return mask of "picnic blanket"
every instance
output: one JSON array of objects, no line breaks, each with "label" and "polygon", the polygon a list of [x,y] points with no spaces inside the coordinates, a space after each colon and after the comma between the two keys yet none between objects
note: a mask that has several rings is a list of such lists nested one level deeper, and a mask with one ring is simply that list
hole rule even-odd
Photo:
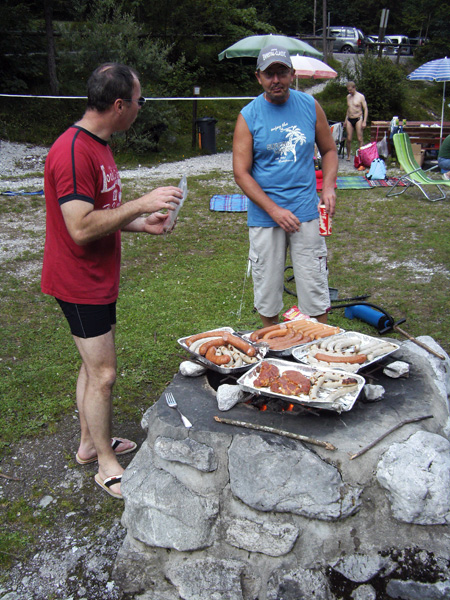
[{"label": "picnic blanket", "polygon": [[402,181],[399,181],[399,178],[395,177],[391,177],[393,178],[382,179],[378,179],[368,180],[371,187],[377,187],[381,186],[386,187],[391,187],[397,184],[398,185],[403,186],[407,185]]},{"label": "picnic blanket", "polygon": [[[210,211],[236,212],[243,212],[247,211],[248,203],[248,199],[245,195],[235,194],[227,195],[214,195],[210,200]],[[364,176],[347,176],[337,177],[337,189],[369,189],[373,187],[383,187],[394,186],[399,178],[390,178],[386,180],[369,180]],[[320,192],[319,181],[323,181],[318,179],[318,185],[317,190]],[[405,185],[402,181],[398,185]]]},{"label": "picnic blanket", "polygon": [[0,195],[9,196],[29,195],[31,196],[38,195],[42,195],[44,194],[44,190],[40,190],[38,191],[31,192],[19,191],[2,191],[1,190]]},{"label": "picnic blanket", "polygon": [[247,211],[248,203],[248,198],[244,195],[234,194],[229,195],[214,195],[210,200],[210,210],[214,211],[237,212],[243,212]]}]

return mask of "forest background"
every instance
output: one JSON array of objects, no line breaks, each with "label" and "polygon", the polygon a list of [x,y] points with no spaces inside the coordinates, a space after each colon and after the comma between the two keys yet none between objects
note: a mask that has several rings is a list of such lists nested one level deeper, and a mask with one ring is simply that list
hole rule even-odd
[{"label": "forest background", "polygon": [[[339,78],[330,84],[318,98],[331,121],[342,120],[345,113],[345,80],[352,77],[368,100],[371,119],[389,119],[394,115],[416,120],[439,118],[442,85],[406,82],[406,73],[416,65],[449,53],[450,21],[441,17],[449,12],[449,5],[435,0],[387,0],[383,6],[376,0],[356,4],[341,0],[316,1],[304,0],[207,0],[121,0],[41,0],[5,0],[0,7],[0,94],[85,97],[87,77],[97,65],[107,61],[121,61],[134,67],[140,72],[143,94],[148,98],[187,98],[192,96],[194,86],[200,87],[202,96],[212,100],[198,102],[198,116],[217,118],[217,151],[230,150],[235,117],[248,100],[213,101],[214,97],[255,96],[259,91],[254,75],[255,59],[217,61],[219,52],[245,36],[266,33],[279,33],[300,38],[310,36],[322,26],[324,12],[330,25],[343,24],[360,28],[366,35],[378,33],[382,7],[390,9],[387,33],[429,38],[430,42],[418,49],[407,67],[389,59],[366,54],[346,66],[331,58],[330,64],[339,71]],[[148,103],[130,132],[117,136],[113,143],[114,150],[133,161],[137,155],[146,155],[148,162],[184,157],[199,151],[192,143],[192,101],[154,101]],[[79,100],[22,98],[2,96],[0,100],[0,139],[48,145],[67,127],[81,116],[85,104]],[[301,81],[301,87],[311,86],[312,81]]]}]

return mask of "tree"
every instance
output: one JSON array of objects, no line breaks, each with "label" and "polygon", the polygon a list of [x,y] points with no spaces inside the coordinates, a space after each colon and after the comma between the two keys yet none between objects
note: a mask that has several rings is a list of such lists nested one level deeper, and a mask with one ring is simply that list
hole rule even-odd
[{"label": "tree", "polygon": [[53,95],[58,95],[59,91],[59,86],[56,69],[56,59],[55,44],[53,30],[53,4],[52,0],[44,0],[44,13],[46,34],[47,46],[47,60],[49,76],[50,88]]}]

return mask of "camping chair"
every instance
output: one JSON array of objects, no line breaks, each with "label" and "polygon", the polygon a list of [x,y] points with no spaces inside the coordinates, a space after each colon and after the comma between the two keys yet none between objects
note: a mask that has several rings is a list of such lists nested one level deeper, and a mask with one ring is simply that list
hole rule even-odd
[{"label": "camping chair", "polygon": [[[440,186],[446,186],[450,185],[450,181],[433,179],[427,175],[427,172],[437,168],[437,165],[430,169],[424,170],[419,166],[414,156],[411,144],[410,139],[407,133],[398,133],[393,135],[393,140],[397,158],[402,169],[407,173],[399,178],[398,182],[388,190],[387,196],[393,196],[400,195],[412,185],[417,186],[429,201],[436,201],[446,199],[445,189]],[[437,197],[431,197],[426,191],[424,186],[433,185],[437,187],[441,195]],[[397,186],[402,183],[406,185],[399,191],[394,191]]]},{"label": "camping chair", "polygon": [[345,151],[346,131],[342,122],[336,122],[330,124],[331,133],[336,144],[339,155],[345,156]]}]

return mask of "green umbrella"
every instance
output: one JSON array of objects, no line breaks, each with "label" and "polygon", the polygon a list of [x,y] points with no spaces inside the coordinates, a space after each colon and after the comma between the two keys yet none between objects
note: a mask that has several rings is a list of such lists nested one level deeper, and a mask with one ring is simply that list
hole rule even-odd
[{"label": "green umbrella", "polygon": [[269,35],[257,35],[244,38],[221,52],[218,56],[219,60],[225,58],[258,57],[260,50],[272,44],[280,45],[287,49],[290,54],[295,54],[311,56],[319,59],[323,57],[322,53],[317,50],[309,44],[298,39],[281,35],[267,34]]}]

